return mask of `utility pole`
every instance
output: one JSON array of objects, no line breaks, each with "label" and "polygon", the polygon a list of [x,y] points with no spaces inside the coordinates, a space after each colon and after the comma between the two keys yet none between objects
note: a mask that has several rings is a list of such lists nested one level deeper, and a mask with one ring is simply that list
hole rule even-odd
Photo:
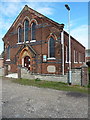
[{"label": "utility pole", "polygon": [[71,71],[71,45],[70,32],[70,8],[66,3],[65,6],[68,11],[68,24],[69,36],[69,71],[68,75],[70,76],[68,76],[69,78],[68,82],[70,86],[71,84],[71,78],[72,80],[71,76],[72,78]]}]

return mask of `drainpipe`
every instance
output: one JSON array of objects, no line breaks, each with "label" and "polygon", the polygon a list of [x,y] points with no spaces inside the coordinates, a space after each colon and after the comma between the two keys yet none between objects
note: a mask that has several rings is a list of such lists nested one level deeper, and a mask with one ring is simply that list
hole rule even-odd
[{"label": "drainpipe", "polygon": [[62,75],[64,75],[64,31],[62,31],[61,34],[61,39],[62,51]]}]

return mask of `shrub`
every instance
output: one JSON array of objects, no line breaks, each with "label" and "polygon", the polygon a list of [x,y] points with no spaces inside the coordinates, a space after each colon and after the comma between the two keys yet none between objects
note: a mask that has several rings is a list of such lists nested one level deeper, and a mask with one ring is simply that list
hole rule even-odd
[{"label": "shrub", "polygon": [[38,78],[36,78],[35,81],[42,81]]}]

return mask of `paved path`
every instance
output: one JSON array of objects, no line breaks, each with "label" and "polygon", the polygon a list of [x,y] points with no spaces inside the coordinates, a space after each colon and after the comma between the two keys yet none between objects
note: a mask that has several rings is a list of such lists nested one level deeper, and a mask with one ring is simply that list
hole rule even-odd
[{"label": "paved path", "polygon": [[4,77],[13,78],[18,78],[18,74],[16,73],[11,73],[13,74],[9,74]]},{"label": "paved path", "polygon": [[9,80],[3,80],[3,92],[2,96],[3,96],[2,114],[3,118],[87,118],[88,116],[88,98],[86,94],[75,93],[69,92],[60,91],[51,89],[43,88],[36,88],[38,87],[20,85],[15,83],[13,83]]}]

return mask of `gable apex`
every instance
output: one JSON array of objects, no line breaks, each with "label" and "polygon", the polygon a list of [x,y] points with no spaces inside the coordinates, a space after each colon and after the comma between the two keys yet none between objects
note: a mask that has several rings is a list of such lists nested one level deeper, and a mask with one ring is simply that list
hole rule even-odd
[{"label": "gable apex", "polygon": [[23,13],[23,12],[28,11],[32,14],[33,14],[40,18],[45,19],[46,19],[53,24],[59,27],[59,29],[63,29],[64,28],[64,24],[60,24],[56,22],[42,14],[33,9],[29,7],[27,6],[29,5],[25,5],[21,12],[19,14],[16,18],[12,25],[11,26],[6,33],[2,39],[4,41],[5,36],[9,33],[7,32],[10,32],[11,28],[15,25],[18,20]]}]

